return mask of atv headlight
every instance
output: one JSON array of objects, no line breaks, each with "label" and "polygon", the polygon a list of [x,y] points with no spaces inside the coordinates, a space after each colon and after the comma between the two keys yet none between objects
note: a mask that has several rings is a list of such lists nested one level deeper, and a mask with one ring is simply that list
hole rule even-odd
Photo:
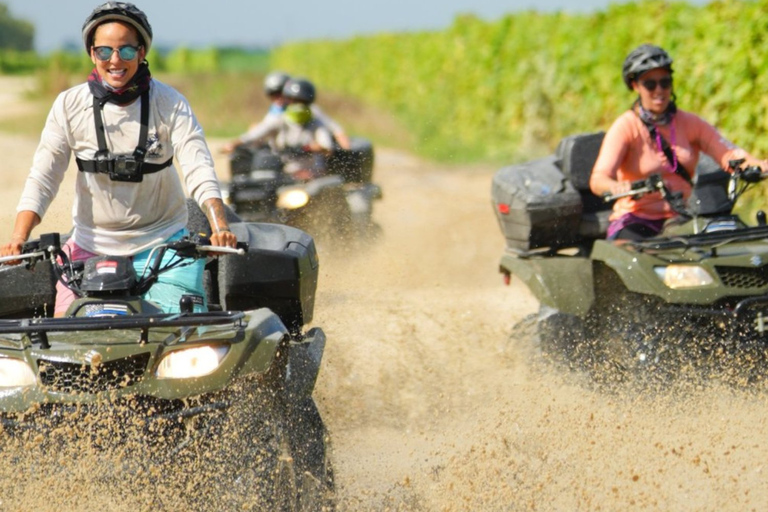
[{"label": "atv headlight", "polygon": [[692,288],[708,286],[714,283],[714,279],[704,267],[693,265],[671,265],[664,267],[655,267],[655,272],[667,287],[674,289]]},{"label": "atv headlight", "polygon": [[306,205],[309,201],[309,195],[305,190],[299,189],[289,189],[284,191],[280,192],[276,203],[279,208],[291,210],[300,208]]},{"label": "atv headlight", "polygon": [[157,377],[161,379],[179,379],[200,377],[208,375],[215,371],[228,351],[229,346],[201,346],[187,349],[176,350],[165,355],[161,360],[157,369]]},{"label": "atv headlight", "polygon": [[27,363],[21,360],[3,357],[0,357],[0,388],[7,387],[14,387],[31,386],[36,384],[36,378],[34,372]]}]

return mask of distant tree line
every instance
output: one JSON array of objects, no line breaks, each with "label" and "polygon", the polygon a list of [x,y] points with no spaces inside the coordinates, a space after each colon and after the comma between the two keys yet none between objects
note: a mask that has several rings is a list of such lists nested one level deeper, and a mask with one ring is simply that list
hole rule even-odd
[{"label": "distant tree line", "polygon": [[445,30],[428,32],[379,34],[345,40],[311,41],[283,45],[272,52],[272,66],[312,77],[319,89],[338,92],[394,112],[413,135],[418,151],[427,156],[452,161],[492,160],[507,163],[549,154],[564,135],[609,128],[611,122],[631,105],[636,96],[627,90],[621,78],[621,67],[627,52],[642,43],[655,43],[667,49],[675,60],[675,91],[680,107],[697,113],[722,130],[731,140],[759,155],[768,154],[768,17],[768,0],[717,0],[700,6],[673,0],[643,0],[612,4],[604,10],[589,14],[517,12],[489,22],[470,16],[459,17]]},{"label": "distant tree line", "polygon": [[28,21],[16,19],[12,17],[6,4],[0,2],[0,50],[33,51],[34,33],[34,26]]}]

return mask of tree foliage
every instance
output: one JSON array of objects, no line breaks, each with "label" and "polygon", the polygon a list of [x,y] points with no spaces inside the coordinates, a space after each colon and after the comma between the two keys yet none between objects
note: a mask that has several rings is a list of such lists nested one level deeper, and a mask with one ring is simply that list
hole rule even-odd
[{"label": "tree foliage", "polygon": [[449,28],[438,32],[383,34],[340,41],[313,41],[287,45],[273,51],[272,64],[276,67],[311,77],[320,87],[350,94],[395,112],[416,134],[420,153],[443,159],[521,160],[550,151],[565,134],[604,129],[635,99],[621,81],[621,65],[628,51],[647,41],[663,46],[675,58],[675,91],[680,107],[697,113],[720,128],[727,137],[758,154],[768,155],[768,139],[763,136],[768,126],[768,54],[765,50],[768,0],[717,0],[703,7],[658,0],[645,0],[636,3],[612,4],[605,10],[591,14],[521,12],[490,22],[470,16],[457,17]]},{"label": "tree foliage", "polygon": [[0,3],[0,50],[13,50],[23,52],[33,51],[34,33],[34,27],[29,21],[14,19],[11,15],[6,4]]}]

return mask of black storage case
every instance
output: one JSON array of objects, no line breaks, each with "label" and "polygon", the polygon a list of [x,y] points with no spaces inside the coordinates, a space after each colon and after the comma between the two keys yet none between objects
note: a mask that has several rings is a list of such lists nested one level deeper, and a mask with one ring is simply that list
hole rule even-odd
[{"label": "black storage case", "polygon": [[558,166],[556,156],[549,156],[544,158],[502,168],[494,176],[492,186],[492,195],[495,212],[509,249],[521,251],[547,247],[562,247],[576,244],[579,239],[579,224],[582,211],[581,198],[579,194],[568,181]]},{"label": "black storage case", "polygon": [[249,244],[248,253],[242,257],[224,257],[219,259],[218,272],[218,290],[221,306],[226,310],[247,310],[265,307],[275,312],[292,332],[299,332],[302,326],[312,320],[319,269],[319,264],[313,239],[303,231],[284,225],[264,223],[232,223],[230,227],[239,240]]},{"label": "black storage case", "polygon": [[336,149],[328,160],[327,165],[329,173],[341,175],[346,183],[370,183],[372,179],[374,160],[374,150],[371,142],[366,139],[357,137],[353,137],[350,141],[350,150]]}]

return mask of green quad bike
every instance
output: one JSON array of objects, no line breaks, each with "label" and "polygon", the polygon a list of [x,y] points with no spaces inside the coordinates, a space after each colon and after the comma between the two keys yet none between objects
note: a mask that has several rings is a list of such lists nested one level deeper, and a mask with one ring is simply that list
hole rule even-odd
[{"label": "green quad bike", "polygon": [[[138,277],[126,257],[98,257],[79,264],[67,260],[59,234],[44,235],[26,244],[22,255],[3,258],[0,274],[0,446],[6,465],[18,465],[13,475],[50,475],[62,472],[57,481],[73,478],[72,461],[91,453],[89,485],[108,482],[104,488],[88,490],[95,495],[114,489],[127,500],[149,484],[161,490],[144,508],[202,510],[333,510],[334,488],[327,433],[312,397],[326,338],[321,328],[302,329],[312,319],[319,264],[312,238],[297,229],[280,225],[238,222],[234,217],[229,224],[241,243],[237,250],[206,245],[210,230],[201,210],[190,202],[190,232],[200,234],[156,247],[144,273]],[[179,314],[166,314],[141,297],[164,271],[206,257],[207,312],[194,312],[194,297],[182,296]],[[56,279],[66,283],[78,296],[63,318],[51,318]],[[24,439],[34,446],[17,448]],[[59,453],[53,464],[42,463]],[[8,455],[13,445],[20,454]]]},{"label": "green quad bike", "polygon": [[765,213],[759,210],[749,226],[731,211],[743,191],[765,178],[758,168],[745,168],[742,161],[732,161],[729,174],[703,154],[697,170],[694,191],[687,202],[668,191],[659,175],[635,184],[629,195],[661,193],[683,220],[667,226],[660,235],[641,241],[605,240],[611,204],[618,197],[597,197],[589,191],[589,178],[604,134],[600,132],[567,137],[552,156],[500,169],[494,177],[492,188],[493,206],[507,244],[499,266],[508,284],[512,275],[520,279],[540,302],[540,310],[516,326],[519,332],[531,334],[541,352],[565,358],[572,366],[618,370],[617,376],[655,373],[666,377],[692,367],[697,374],[743,382],[762,381],[768,345],[768,227]]}]

